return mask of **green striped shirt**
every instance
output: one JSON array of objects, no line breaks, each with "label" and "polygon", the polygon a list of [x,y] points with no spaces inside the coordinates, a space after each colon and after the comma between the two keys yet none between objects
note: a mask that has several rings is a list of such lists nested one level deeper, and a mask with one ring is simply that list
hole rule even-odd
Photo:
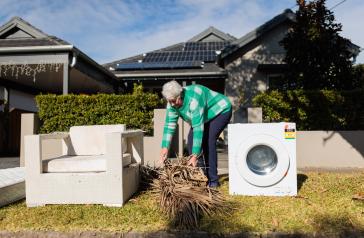
[{"label": "green striped shirt", "polygon": [[178,119],[180,116],[185,121],[190,124],[193,129],[193,137],[192,154],[200,155],[204,128],[204,124],[218,115],[218,114],[228,112],[231,108],[231,104],[228,98],[221,94],[211,90],[201,85],[191,85],[186,87],[185,87],[182,93],[183,101],[183,105],[179,108],[172,107],[168,102],[167,107],[165,122],[162,143],[162,148],[169,148],[172,137],[175,131]]}]

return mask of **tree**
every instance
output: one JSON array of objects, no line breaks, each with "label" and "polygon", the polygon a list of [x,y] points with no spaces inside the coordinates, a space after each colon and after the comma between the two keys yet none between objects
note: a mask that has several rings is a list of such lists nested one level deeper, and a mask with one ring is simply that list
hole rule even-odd
[{"label": "tree", "polygon": [[356,88],[364,90],[364,64],[358,64],[353,67],[354,75],[354,79],[355,79],[354,83]]},{"label": "tree", "polygon": [[290,89],[298,88],[307,89],[352,89],[353,87],[352,53],[349,47],[353,45],[349,40],[342,37],[338,33],[342,31],[342,25],[335,22],[335,18],[332,12],[326,8],[325,4],[326,0],[314,0],[307,3],[305,0],[296,0],[299,7],[296,13],[296,19],[291,29],[281,43],[286,50],[285,62],[287,63],[288,67],[285,77],[284,87]]}]

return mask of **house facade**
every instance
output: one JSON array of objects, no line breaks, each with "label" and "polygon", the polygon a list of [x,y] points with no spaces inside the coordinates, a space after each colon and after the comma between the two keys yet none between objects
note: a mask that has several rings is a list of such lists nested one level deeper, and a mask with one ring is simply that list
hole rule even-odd
[{"label": "house facade", "polygon": [[269,89],[275,80],[281,80],[286,66],[283,61],[285,54],[285,50],[280,43],[287,33],[291,25],[295,18],[295,14],[290,10],[286,10],[280,14],[232,43],[231,47],[225,48],[222,53],[220,58],[219,63],[227,72],[227,77],[225,83],[225,93],[232,102],[234,112],[233,117],[233,122],[245,122],[246,108],[251,107],[253,98],[259,93]]},{"label": "house facade", "polygon": [[15,17],[0,27],[0,103],[0,114],[2,114],[0,124],[0,154],[8,153],[13,154],[18,154],[20,146],[20,121],[21,113],[30,112],[37,112],[36,104],[34,99],[35,95],[42,93],[69,94],[67,93],[82,93],[89,94],[102,92],[105,93],[114,93],[118,88],[118,83],[116,78],[113,74],[97,63],[73,45],[57,37],[48,35],[19,17]]},{"label": "house facade", "polygon": [[[163,84],[170,80],[176,80],[183,85],[187,85],[196,83],[204,85],[216,91],[223,93],[229,97],[233,105],[233,122],[245,122],[245,109],[252,106],[252,98],[260,92],[267,90],[273,80],[278,80],[283,74],[285,67],[283,61],[285,54],[285,50],[279,43],[284,37],[288,31],[292,22],[295,18],[295,14],[289,9],[240,38],[236,38],[213,27],[209,28],[187,41],[161,49],[109,63],[104,65],[130,90],[134,82],[142,83],[147,90],[160,92]],[[194,61],[198,67],[173,68],[163,67],[164,64],[181,62],[182,61]],[[203,49],[207,53],[211,53],[212,57],[194,57],[190,58],[186,57],[174,58],[170,55],[177,54],[198,54]],[[150,63],[150,57],[159,54],[159,58]],[[153,63],[161,65],[159,69],[153,68]],[[213,44],[220,46],[214,48],[208,46]],[[162,58],[166,54],[168,58]]]}]

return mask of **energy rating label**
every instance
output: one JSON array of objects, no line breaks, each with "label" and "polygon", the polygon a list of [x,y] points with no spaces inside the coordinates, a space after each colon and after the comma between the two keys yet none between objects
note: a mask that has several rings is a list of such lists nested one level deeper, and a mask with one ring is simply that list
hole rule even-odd
[{"label": "energy rating label", "polygon": [[296,131],[294,127],[290,128],[289,125],[285,125],[284,134],[284,138],[287,139],[295,139],[296,137]]}]

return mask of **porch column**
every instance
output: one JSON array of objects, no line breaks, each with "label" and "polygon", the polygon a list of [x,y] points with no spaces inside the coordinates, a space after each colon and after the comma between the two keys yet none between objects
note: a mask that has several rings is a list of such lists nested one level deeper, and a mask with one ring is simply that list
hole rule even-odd
[{"label": "porch column", "polygon": [[67,62],[63,64],[63,95],[67,95],[69,90],[69,83],[70,73],[69,66],[68,62]]}]

